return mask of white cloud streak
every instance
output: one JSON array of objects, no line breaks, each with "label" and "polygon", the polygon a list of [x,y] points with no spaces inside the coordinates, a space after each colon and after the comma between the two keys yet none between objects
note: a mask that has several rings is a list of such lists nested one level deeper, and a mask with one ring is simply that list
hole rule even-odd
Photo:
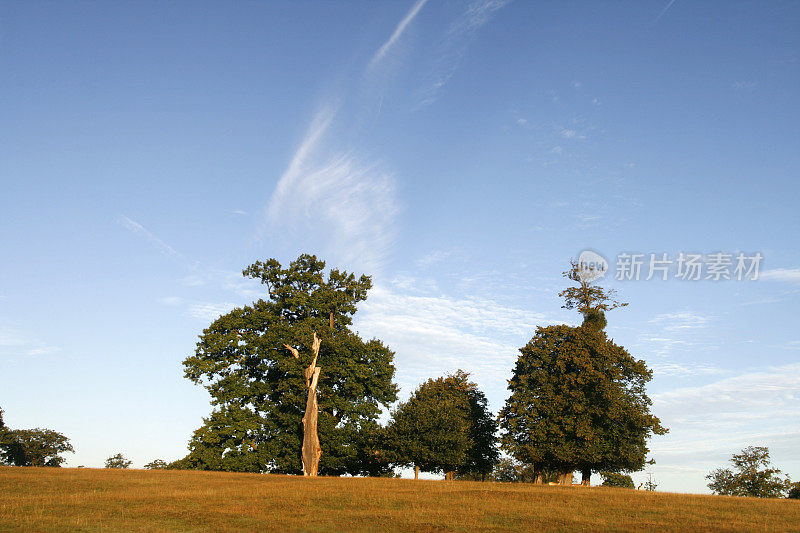
[{"label": "white cloud streak", "polygon": [[168,256],[177,256],[178,254],[176,250],[154,235],[141,224],[124,215],[119,215],[118,220],[120,224],[130,231],[142,237],[157,248],[164,254]]},{"label": "white cloud streak", "polygon": [[359,269],[374,273],[380,269],[394,242],[396,216],[401,212],[396,199],[394,177],[374,164],[366,165],[352,152],[339,152],[332,155],[322,154],[322,140],[333,119],[333,113],[326,110],[317,115],[304,139],[278,183],[269,203],[266,218],[271,228],[286,227],[296,230],[303,227],[303,238],[313,240],[315,249],[325,248],[326,257],[331,257],[352,269]]},{"label": "white cloud streak", "polygon": [[759,279],[773,281],[800,284],[800,268],[780,268],[776,269],[763,270],[759,275]]},{"label": "white cloud streak", "polygon": [[477,0],[470,3],[467,8],[449,28],[438,50],[435,70],[432,80],[421,90],[421,105],[426,105],[432,103],[436,100],[438,93],[454,75],[467,49],[469,42],[474,34],[491,19],[496,12],[511,2],[511,0]]},{"label": "white cloud streak", "polygon": [[400,38],[408,26],[427,2],[427,0],[418,0],[412,7],[403,19],[399,22],[394,31],[387,41],[378,49],[370,62],[370,67],[374,67],[381,61]]},{"label": "white cloud streak", "polygon": [[360,307],[355,328],[364,336],[380,338],[397,353],[398,381],[405,396],[422,381],[460,368],[473,373],[473,377],[487,394],[495,410],[499,408],[506,394],[505,389],[520,348],[532,337],[537,326],[555,322],[543,315],[482,298],[457,298],[446,296],[424,296],[404,294],[382,286],[377,286],[370,292],[370,296]]},{"label": "white cloud streak", "polygon": [[0,354],[7,355],[17,355],[22,354],[30,356],[34,356],[51,354],[60,351],[60,347],[48,345],[37,339],[32,338],[14,329],[7,327],[0,327]]},{"label": "white cloud streak", "polygon": [[189,315],[205,322],[210,322],[216,319],[220,316],[229,312],[237,306],[233,303],[226,302],[222,303],[200,303],[191,306],[188,311]]}]

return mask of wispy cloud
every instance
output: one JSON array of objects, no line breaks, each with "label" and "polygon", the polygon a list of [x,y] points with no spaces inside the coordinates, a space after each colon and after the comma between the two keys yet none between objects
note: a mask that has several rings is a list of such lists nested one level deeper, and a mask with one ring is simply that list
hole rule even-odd
[{"label": "wispy cloud", "polygon": [[404,18],[399,22],[394,31],[387,41],[378,49],[370,62],[370,67],[374,67],[381,61],[400,38],[408,26],[427,2],[427,0],[418,0],[411,8]]},{"label": "wispy cloud", "polygon": [[449,258],[453,253],[449,251],[440,250],[436,250],[427,254],[420,258],[415,261],[416,265],[420,267],[428,267],[434,264],[442,262]]},{"label": "wispy cloud", "polygon": [[683,424],[700,424],[725,418],[728,425],[739,427],[746,425],[747,418],[783,418],[777,414],[789,410],[800,416],[800,362],[742,374],[702,386],[681,388],[653,395],[654,405],[679,416]]},{"label": "wispy cloud", "polygon": [[708,327],[707,326],[712,317],[699,315],[690,311],[683,311],[681,312],[668,313],[658,315],[649,321],[651,323],[661,325],[665,331],[678,331]]},{"label": "wispy cloud", "polygon": [[779,268],[777,269],[764,270],[759,275],[759,279],[773,281],[793,283],[797,283],[800,284],[800,268]]},{"label": "wispy cloud", "polygon": [[170,256],[174,256],[178,255],[177,251],[157,237],[141,224],[124,215],[118,215],[118,222],[131,232],[140,236],[159,249],[164,254]]},{"label": "wispy cloud", "polygon": [[655,20],[655,22],[656,22],[662,18],[672,6],[674,4],[675,0],[670,0],[668,3]]},{"label": "wispy cloud", "polygon": [[436,63],[432,77],[425,85],[421,91],[421,105],[425,105],[435,102],[439,92],[455,74],[473,36],[481,27],[491,20],[492,16],[499,10],[511,2],[511,0],[477,0],[470,3],[465,11],[451,24],[442,41],[436,55]]},{"label": "wispy cloud", "polygon": [[423,379],[461,368],[474,373],[475,380],[484,388],[495,408],[499,407],[505,396],[506,383],[520,348],[532,337],[537,326],[553,323],[547,316],[484,298],[460,298],[448,296],[425,296],[408,294],[405,287],[390,288],[377,285],[370,293],[370,297],[361,305],[357,318],[356,327],[364,336],[382,338],[397,354],[398,380],[405,395]]},{"label": "wispy cloud", "polygon": [[224,302],[222,303],[200,303],[191,306],[188,311],[189,315],[200,320],[207,322],[213,321],[220,316],[229,312],[236,307],[236,304],[228,302]]},{"label": "wispy cloud", "polygon": [[395,220],[400,211],[396,197],[394,176],[376,164],[366,164],[357,157],[353,151],[327,153],[321,145],[323,137],[333,118],[332,112],[323,111],[314,120],[307,134],[278,183],[269,203],[266,216],[269,226],[303,230],[305,239],[314,239],[315,249],[325,248],[326,255],[350,267],[372,272],[378,271],[393,245]]},{"label": "wispy cloud", "polygon": [[732,88],[737,91],[750,92],[755,91],[758,87],[758,83],[754,81],[736,81],[731,84]]},{"label": "wispy cloud", "polygon": [[689,376],[712,375],[724,374],[725,371],[711,364],[693,364],[663,363],[657,362],[650,364],[650,367],[656,375],[667,376]]},{"label": "wispy cloud", "polygon": [[7,327],[0,327],[0,354],[17,355],[26,355],[33,356],[50,354],[60,351],[60,347],[48,345],[40,340],[31,337],[17,330]]}]

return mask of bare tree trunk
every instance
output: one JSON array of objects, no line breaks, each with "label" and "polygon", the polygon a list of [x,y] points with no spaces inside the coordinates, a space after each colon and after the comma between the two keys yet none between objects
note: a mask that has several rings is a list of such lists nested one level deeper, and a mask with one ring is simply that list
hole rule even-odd
[{"label": "bare tree trunk", "polygon": [[569,470],[570,471],[560,471],[558,477],[558,483],[561,485],[570,486],[572,485],[573,471]]},{"label": "bare tree trunk", "polygon": [[589,468],[585,468],[581,470],[582,479],[581,480],[581,485],[588,487],[591,486],[590,480],[591,474],[591,469]]},{"label": "bare tree trunk", "polygon": [[[301,454],[304,476],[316,477],[318,473],[318,466],[322,452],[317,432],[318,420],[317,387],[321,368],[316,366],[318,356],[321,343],[315,332],[314,334],[312,347],[314,358],[311,364],[305,369],[306,385],[308,389],[308,393],[305,413],[302,420],[304,429],[303,441]],[[299,354],[297,349],[284,345],[298,360]]]},{"label": "bare tree trunk", "polygon": [[302,459],[304,476],[317,476],[319,460],[322,453],[318,436],[317,426],[318,424],[318,407],[316,391],[320,372],[320,368],[315,368],[309,367],[306,371],[306,375],[313,374],[311,377],[311,383],[308,389],[308,395],[306,407],[306,411],[303,418],[304,434],[302,449]]},{"label": "bare tree trunk", "polygon": [[420,469],[418,465],[415,465],[414,468],[414,472],[415,476],[414,479],[417,480],[419,479],[419,473]]},{"label": "bare tree trunk", "polygon": [[453,481],[454,479],[454,471],[450,471],[445,473],[445,480],[448,481]]},{"label": "bare tree trunk", "polygon": [[533,484],[543,484],[543,478],[541,466],[537,465],[534,465],[533,480],[532,479]]}]

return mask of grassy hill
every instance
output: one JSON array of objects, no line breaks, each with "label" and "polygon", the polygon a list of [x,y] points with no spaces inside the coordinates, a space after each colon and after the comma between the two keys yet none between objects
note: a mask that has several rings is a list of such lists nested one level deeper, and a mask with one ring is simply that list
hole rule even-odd
[{"label": "grassy hill", "polygon": [[800,531],[800,500],[768,500],[647,492],[624,489],[534,486],[526,484],[426,481],[395,479],[330,478],[305,479],[301,477],[207,472],[31,468],[0,468],[0,530],[188,530],[345,530],[382,531],[387,530],[426,531],[447,529],[511,531],[526,530],[585,530]]}]

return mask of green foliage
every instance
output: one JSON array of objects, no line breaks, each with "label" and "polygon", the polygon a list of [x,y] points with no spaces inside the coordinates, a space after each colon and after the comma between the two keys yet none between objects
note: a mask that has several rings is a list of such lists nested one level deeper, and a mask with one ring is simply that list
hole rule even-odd
[{"label": "green foliage", "polygon": [[485,396],[469,378],[469,374],[460,370],[454,374],[426,381],[411,395],[408,401],[400,404],[395,410],[387,432],[389,441],[390,457],[395,464],[416,465],[423,471],[440,472],[456,472],[461,478],[482,479],[489,475],[498,459],[496,436],[496,423],[488,410]]},{"label": "green foliage", "polygon": [[13,432],[5,424],[3,418],[4,411],[0,407],[0,465],[23,465],[26,461],[24,450],[21,445],[14,436]]},{"label": "green foliage", "polygon": [[164,460],[160,459],[156,459],[144,465],[144,469],[167,469],[169,465]]},{"label": "green foliage", "polygon": [[106,459],[105,464],[105,468],[114,469],[126,469],[130,467],[133,462],[124,457],[121,453],[118,453]]},{"label": "green foliage", "polygon": [[605,312],[620,307],[629,305],[615,300],[615,290],[607,290],[599,286],[595,286],[581,278],[578,263],[571,260],[569,269],[563,273],[564,277],[578,284],[578,287],[569,287],[560,292],[559,296],[565,299],[565,303],[562,307],[568,309],[577,309],[584,317],[583,326],[602,331],[606,325]]},{"label": "green foliage", "polygon": [[800,482],[795,482],[790,485],[787,495],[787,498],[792,499],[800,499]]},{"label": "green foliage", "polygon": [[509,384],[511,394],[499,415],[503,447],[511,455],[523,463],[564,472],[576,469],[637,471],[644,466],[648,450],[646,442],[651,434],[662,434],[666,431],[649,411],[650,402],[644,387],[652,376],[644,361],[634,359],[626,350],[609,339],[604,332],[589,328],[560,325],[539,328],[531,341],[522,349]]},{"label": "green foliage", "polygon": [[615,472],[601,472],[600,474],[604,479],[602,486],[626,488],[636,488],[630,475],[623,474]]},{"label": "green foliage", "polygon": [[578,310],[584,317],[582,327],[558,326],[540,327],[530,342],[521,351],[508,387],[511,393],[499,415],[502,445],[505,451],[538,473],[548,469],[565,474],[577,469],[587,473],[594,471],[636,471],[644,466],[648,450],[647,441],[652,434],[663,434],[668,432],[650,412],[651,401],[646,393],[645,384],[653,378],[644,361],[635,359],[622,347],[615,344],[604,332],[606,324],[605,312],[628,304],[614,300],[614,291],[608,291],[581,278],[578,264],[573,261],[564,276],[579,285],[567,288],[559,294],[565,299],[564,308]]},{"label": "green foliage", "polygon": [[738,454],[734,454],[730,460],[735,470],[725,469],[716,469],[705,477],[712,481],[707,485],[715,494],[737,496],[767,498],[782,497],[791,487],[790,478],[780,479],[781,470],[770,467],[769,451],[767,447],[755,447],[751,446],[744,449]]},{"label": "green foliage", "polygon": [[0,464],[19,466],[58,467],[67,460],[60,455],[67,452],[75,452],[67,437],[53,430],[40,428],[23,430],[10,430],[3,421],[2,416],[3,412],[0,408]]},{"label": "green foliage", "polygon": [[[268,296],[220,317],[201,334],[195,354],[184,361],[185,375],[194,382],[205,386],[212,398],[213,411],[192,437],[189,455],[175,467],[253,472],[294,473],[301,471],[302,420],[307,396],[304,371],[312,359],[310,345],[315,331],[322,340],[318,361],[321,371],[318,388],[319,415],[318,430],[322,452],[319,475],[364,474],[378,475],[387,471],[387,465],[376,460],[374,452],[379,428],[377,421],[382,406],[387,407],[396,400],[397,389],[394,383],[393,352],[377,340],[364,341],[350,329],[357,304],[366,298],[372,282],[368,276],[356,277],[352,274],[334,269],[325,275],[325,263],[310,255],[302,255],[285,269],[275,259],[255,263],[243,271],[244,276],[262,280]],[[300,361],[294,358],[283,344],[299,349]]]}]

